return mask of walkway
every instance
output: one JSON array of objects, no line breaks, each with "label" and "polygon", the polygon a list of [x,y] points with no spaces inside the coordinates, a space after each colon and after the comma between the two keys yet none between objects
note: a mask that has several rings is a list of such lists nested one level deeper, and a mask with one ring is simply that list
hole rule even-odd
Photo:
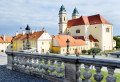
[{"label": "walkway", "polygon": [[0,52],[0,82],[52,82],[47,80],[46,80],[36,77],[32,76],[22,73],[14,71],[13,71],[6,69],[7,59],[7,58],[6,54]]}]

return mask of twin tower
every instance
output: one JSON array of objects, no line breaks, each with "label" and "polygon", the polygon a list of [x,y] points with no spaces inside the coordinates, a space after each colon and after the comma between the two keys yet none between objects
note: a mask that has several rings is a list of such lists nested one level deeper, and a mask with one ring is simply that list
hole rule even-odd
[{"label": "twin tower", "polygon": [[[64,6],[62,5],[59,11],[59,33],[64,34],[62,35],[66,35],[67,34],[66,30],[67,32],[67,20],[68,22],[67,18],[67,14]],[[76,19],[79,18],[79,13],[77,9],[75,8],[73,11],[72,15],[72,19]]]}]

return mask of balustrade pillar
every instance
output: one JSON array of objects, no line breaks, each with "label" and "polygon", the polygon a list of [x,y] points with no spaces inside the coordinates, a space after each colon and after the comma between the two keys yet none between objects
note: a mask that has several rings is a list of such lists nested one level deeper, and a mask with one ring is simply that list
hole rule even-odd
[{"label": "balustrade pillar", "polygon": [[109,74],[106,78],[106,81],[109,82],[116,82],[116,77],[113,76],[115,68],[113,67],[107,67],[108,73]]},{"label": "balustrade pillar", "polygon": [[92,74],[89,70],[90,70],[90,65],[85,64],[84,67],[85,65],[85,72],[83,74],[84,79],[85,77],[85,82],[91,82],[89,79],[91,78]]},{"label": "balustrade pillar", "polygon": [[82,64],[77,64],[76,67],[76,75],[77,73],[76,78],[77,81],[75,82],[82,82],[82,81],[81,77],[80,77],[82,73],[80,69],[81,65]]},{"label": "balustrade pillar", "polygon": [[57,74],[58,72],[57,77],[61,77],[62,79],[63,75],[62,72],[64,72],[64,69],[62,67],[62,61],[57,61],[58,67],[57,69],[56,67]]},{"label": "balustrade pillar", "polygon": [[49,66],[49,70],[51,71],[50,75],[55,76],[56,75],[55,72],[55,65],[54,67],[55,60],[50,60],[50,65],[52,66]]},{"label": "balustrade pillar", "polygon": [[45,72],[43,73],[48,74],[48,66],[49,68],[48,63],[48,59],[44,59],[45,66],[44,64],[43,67],[45,71]]},{"label": "balustrade pillar", "polygon": [[42,71],[43,66],[42,62],[42,58],[39,58],[38,62],[39,60],[39,73],[43,73],[43,69]]},{"label": "balustrade pillar", "polygon": [[25,72],[26,74],[30,74],[30,64],[28,63],[30,63],[29,59],[31,58],[27,57],[25,59],[26,64],[25,62]]},{"label": "balustrade pillar", "polygon": [[13,67],[13,53],[7,53],[7,69],[12,70],[13,69],[12,65]]},{"label": "balustrade pillar", "polygon": [[96,72],[95,76],[94,74],[94,78],[97,82],[101,82],[104,76],[101,74],[101,70],[102,66],[95,66]]}]

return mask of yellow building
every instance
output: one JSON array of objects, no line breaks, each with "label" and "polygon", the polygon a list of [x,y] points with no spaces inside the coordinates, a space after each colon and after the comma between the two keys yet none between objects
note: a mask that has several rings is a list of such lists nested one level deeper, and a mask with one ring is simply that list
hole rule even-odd
[{"label": "yellow building", "polygon": [[[45,31],[44,30],[40,31],[36,31],[36,33],[33,29],[32,32],[31,32],[29,37],[30,45],[32,48],[36,48],[36,52],[41,53],[46,53],[46,52],[51,50],[50,47],[51,43],[51,39],[52,39],[50,35]],[[26,47],[27,38],[27,34],[24,32],[21,34],[16,33],[16,35],[13,39],[13,50],[15,51],[19,51],[23,50],[24,47]]]},{"label": "yellow building", "polygon": [[[67,20],[67,14],[65,9],[63,5],[62,5],[59,12],[59,33],[63,34],[61,35],[66,35],[68,34],[73,37],[83,37],[88,39],[90,40],[89,36],[92,35],[93,38],[97,40],[97,43],[93,41],[90,41],[91,47],[96,47],[97,44],[97,47],[101,49],[102,51],[107,50],[112,50],[113,48],[113,25],[110,23],[104,18],[99,14],[90,16],[80,16],[79,18],[79,14],[77,9],[76,8],[74,9],[72,14],[72,18],[71,20]],[[82,38],[78,38],[80,39]]]},{"label": "yellow building", "polygon": [[72,37],[68,35],[55,35],[57,36],[52,36],[53,39],[52,40],[53,45],[52,46],[52,52],[62,54],[66,54],[67,50],[67,46],[66,42],[68,38],[70,42],[69,46],[69,50],[70,54],[75,53],[77,52],[75,51],[81,52],[83,50],[89,50],[90,49],[88,44],[84,43],[86,42],[82,40],[77,40]]},{"label": "yellow building", "polygon": [[12,37],[7,37],[4,35],[0,37],[0,52],[5,52],[6,50],[10,51],[11,49],[11,43]]}]

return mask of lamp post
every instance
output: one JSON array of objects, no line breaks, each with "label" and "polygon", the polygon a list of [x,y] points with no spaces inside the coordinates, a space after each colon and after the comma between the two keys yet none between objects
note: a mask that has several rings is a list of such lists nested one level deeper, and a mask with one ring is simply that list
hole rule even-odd
[{"label": "lamp post", "polygon": [[67,55],[66,56],[70,55],[69,54],[69,44],[70,42],[68,38],[66,42],[67,46],[67,54],[66,52]]},{"label": "lamp post", "polygon": [[92,50],[93,56],[93,60],[95,57],[96,53],[94,49]]},{"label": "lamp post", "polygon": [[29,38],[30,28],[27,24],[27,27],[25,28],[27,35],[27,43],[26,46],[27,44],[27,49],[30,49],[30,45]]}]

